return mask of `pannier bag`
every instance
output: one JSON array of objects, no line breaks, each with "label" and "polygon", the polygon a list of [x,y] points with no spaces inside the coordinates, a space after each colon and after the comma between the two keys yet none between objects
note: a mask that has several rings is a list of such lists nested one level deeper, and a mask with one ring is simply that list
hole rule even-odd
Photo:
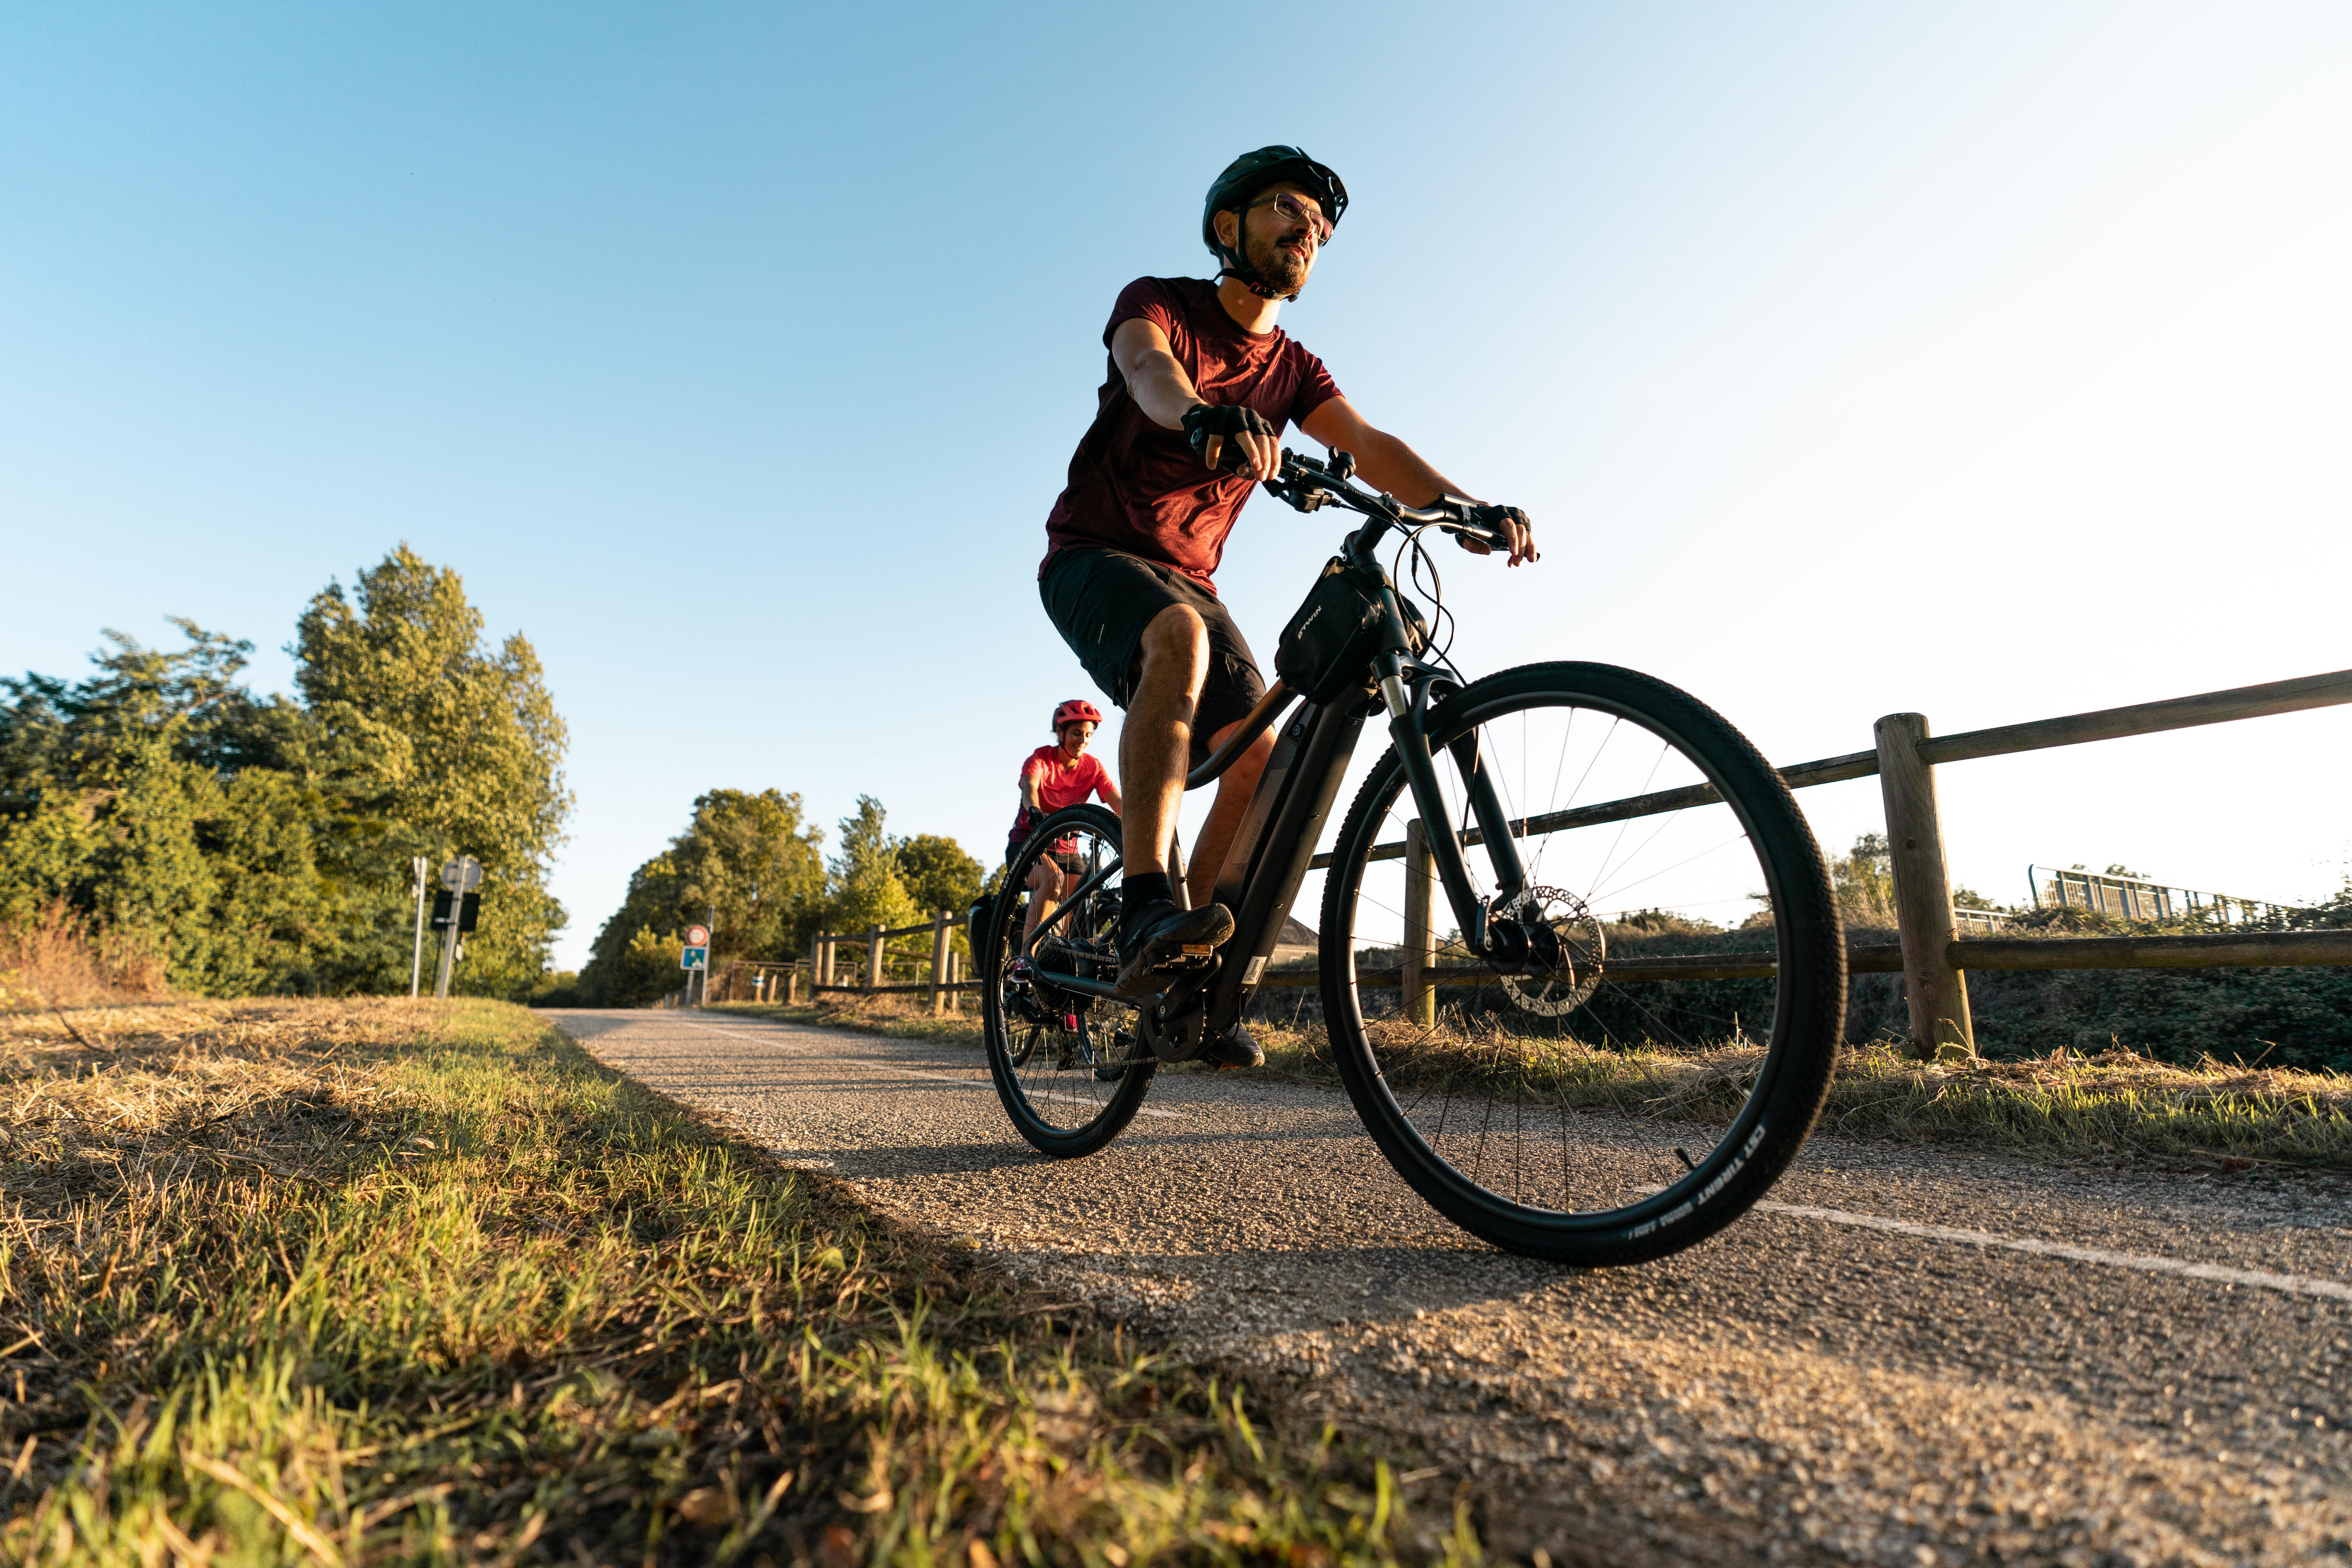
[{"label": "pannier bag", "polygon": [[[1276,652],[1275,671],[1289,687],[1315,703],[1327,703],[1348,692],[1357,683],[1370,689],[1369,666],[1378,648],[1381,626],[1381,578],[1376,571],[1349,565],[1343,558],[1334,556],[1283,632]],[[1427,626],[1414,605],[1401,594],[1397,599],[1412,652],[1420,654],[1428,644]]]},{"label": "pannier bag", "polygon": [[992,918],[999,895],[983,893],[970,905],[967,913],[967,934],[976,961],[985,941],[989,922]]}]

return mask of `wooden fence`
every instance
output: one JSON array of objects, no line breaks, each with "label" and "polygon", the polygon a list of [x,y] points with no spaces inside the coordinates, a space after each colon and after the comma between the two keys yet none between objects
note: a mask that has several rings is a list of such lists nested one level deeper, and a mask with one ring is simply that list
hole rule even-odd
[{"label": "wooden fence", "polygon": [[[961,957],[950,941],[952,930],[968,922],[968,912],[940,910],[927,924],[888,929],[875,927],[863,933],[819,932],[813,938],[811,953],[812,994],[853,993],[868,994],[924,994],[935,1016],[953,1008],[957,993],[981,991],[981,982],[960,979]],[[910,937],[929,937],[928,949],[892,953],[889,942]],[[891,983],[892,966],[921,972],[923,977],[908,984]],[[855,969],[841,967],[841,948],[858,950]]]},{"label": "wooden fence", "polygon": [[[2086,969],[2352,964],[2352,930],[2249,931],[2206,935],[2036,939],[1956,934],[1933,768],[1949,763],[2352,703],[2352,669],[2173,700],[1936,737],[1919,713],[1894,713],[1876,721],[1874,749],[1779,770],[1790,790],[1874,775],[1880,776],[1895,883],[1899,943],[1849,947],[1850,972],[1904,973],[1913,1040],[1922,1054],[1975,1054],[1964,973],[1969,969]],[[1433,1015],[1435,987],[1491,978],[1482,965],[1438,966],[1428,906],[1435,872],[1414,821],[1405,839],[1374,847],[1371,858],[1407,858],[1408,940],[1400,969],[1359,972],[1359,984],[1402,986],[1409,1014]],[[1653,816],[1718,801],[1712,786],[1699,785],[1563,810],[1512,824],[1520,835]],[[1771,977],[1771,959],[1695,956],[1612,960],[1607,974],[1620,981]],[[1265,985],[1314,985],[1315,969],[1267,971]],[[1465,846],[1484,842],[1475,828],[1460,832]],[[1328,868],[1330,856],[1318,855],[1311,866]]]}]

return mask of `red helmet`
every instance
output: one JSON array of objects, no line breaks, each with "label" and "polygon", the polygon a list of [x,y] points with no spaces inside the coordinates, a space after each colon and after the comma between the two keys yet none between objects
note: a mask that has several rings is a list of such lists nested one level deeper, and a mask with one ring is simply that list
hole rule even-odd
[{"label": "red helmet", "polygon": [[1094,705],[1082,700],[1069,700],[1059,704],[1053,712],[1052,727],[1057,733],[1062,727],[1071,723],[1084,721],[1099,725],[1102,721],[1102,714]]}]

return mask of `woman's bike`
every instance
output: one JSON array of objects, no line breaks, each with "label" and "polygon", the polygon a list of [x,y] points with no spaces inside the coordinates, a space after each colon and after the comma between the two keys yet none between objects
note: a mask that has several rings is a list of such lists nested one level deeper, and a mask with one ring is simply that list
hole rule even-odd
[{"label": "woman's bike", "polygon": [[[1347,453],[1319,462],[1286,451],[1271,490],[1302,512],[1334,504],[1363,517],[1282,636],[1274,687],[1232,737],[1187,778],[1188,790],[1211,783],[1270,727],[1277,742],[1214,888],[1237,921],[1228,943],[1164,973],[1164,988],[1139,1000],[1116,995],[1119,820],[1091,804],[1046,817],[1007,868],[1006,887],[1020,889],[1041,854],[1082,866],[1025,942],[1020,901],[1006,898],[975,937],[991,1075],[1016,1130],[1039,1151],[1065,1158],[1100,1150],[1136,1116],[1160,1064],[1193,1060],[1256,999],[1290,908],[1311,869],[1324,872],[1318,949],[1324,1054],[1387,1160],[1431,1205],[1474,1235],[1517,1252],[1587,1266],[1638,1262],[1689,1247],[1747,1211],[1790,1163],[1823,1105],[1843,1024],[1847,976],[1841,924],[1820,849],[1778,774],[1734,728],[1684,691],[1628,669],[1585,662],[1538,663],[1465,680],[1376,553],[1393,536],[1439,626],[1451,623],[1421,537],[1433,529],[1500,542],[1465,503],[1413,509],[1354,484]],[[1388,738],[1325,857],[1315,853],[1367,719],[1385,713]]]}]

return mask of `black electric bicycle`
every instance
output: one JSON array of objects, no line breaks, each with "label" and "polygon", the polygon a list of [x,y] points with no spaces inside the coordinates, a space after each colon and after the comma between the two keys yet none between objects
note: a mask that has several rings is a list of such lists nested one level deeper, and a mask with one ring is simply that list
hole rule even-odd
[{"label": "black electric bicycle", "polygon": [[[1303,512],[1333,503],[1364,517],[1282,636],[1274,687],[1227,742],[1187,777],[1188,790],[1213,782],[1269,727],[1277,741],[1214,887],[1237,921],[1227,944],[1165,973],[1161,990],[1139,1000],[1117,995],[1120,822],[1092,804],[1064,809],[1038,824],[1008,868],[1005,887],[1024,890],[1040,858],[1055,855],[1061,889],[1026,938],[1021,899],[1008,895],[975,938],[991,1074],[1013,1126],[1040,1152],[1065,1158],[1098,1151],[1134,1119],[1160,1064],[1190,1061],[1250,1007],[1304,879],[1323,871],[1318,984],[1331,1064],[1385,1158],[1432,1205],[1470,1232],[1513,1251],[1587,1266],[1636,1262],[1687,1247],[1740,1215],[1788,1166],[1821,1110],[1843,1031],[1846,989],[1843,935],[1820,849],[1780,777],[1737,730],[1684,691],[1628,669],[1585,662],[1539,663],[1467,681],[1431,635],[1451,621],[1421,535],[1434,529],[1501,543],[1465,504],[1413,509],[1354,484],[1348,453],[1320,462],[1286,451],[1270,490]],[[1385,710],[1390,736],[1324,858],[1314,854],[1366,719]],[[1426,620],[1375,554],[1395,534],[1399,567],[1433,607]]]}]

